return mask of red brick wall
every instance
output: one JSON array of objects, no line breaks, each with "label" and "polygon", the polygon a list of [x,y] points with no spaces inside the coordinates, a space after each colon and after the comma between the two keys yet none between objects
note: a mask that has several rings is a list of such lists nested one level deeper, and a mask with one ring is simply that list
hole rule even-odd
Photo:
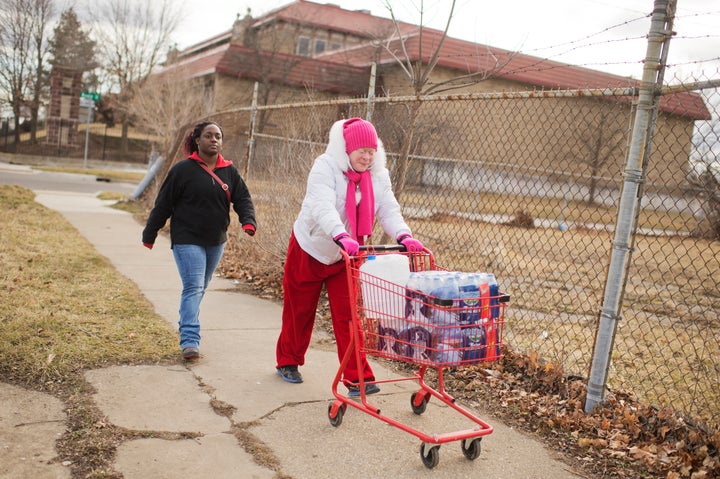
[{"label": "red brick wall", "polygon": [[48,109],[46,142],[53,145],[72,146],[78,146],[78,122],[80,94],[82,89],[82,72],[63,68],[54,67],[51,73],[51,97]]}]

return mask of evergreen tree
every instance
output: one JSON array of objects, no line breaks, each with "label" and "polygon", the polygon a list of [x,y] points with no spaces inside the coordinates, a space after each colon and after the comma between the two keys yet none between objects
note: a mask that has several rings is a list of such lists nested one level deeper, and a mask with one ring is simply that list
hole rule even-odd
[{"label": "evergreen tree", "polygon": [[50,61],[51,65],[59,67],[68,68],[85,72],[96,68],[98,64],[95,58],[95,50],[96,44],[83,29],[72,7],[63,12],[53,32],[53,37],[50,42],[50,51],[53,57]]}]

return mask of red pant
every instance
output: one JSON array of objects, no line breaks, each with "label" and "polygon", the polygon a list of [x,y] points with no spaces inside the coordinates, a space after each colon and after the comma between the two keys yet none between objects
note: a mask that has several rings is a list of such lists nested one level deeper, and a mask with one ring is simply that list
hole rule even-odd
[{"label": "red pant", "polygon": [[[283,282],[284,298],[282,317],[282,326],[276,348],[277,367],[292,365],[304,365],[305,355],[310,343],[319,299],[324,283],[327,290],[338,355],[340,362],[344,357],[345,353],[350,344],[351,310],[345,263],[340,261],[331,265],[326,265],[318,261],[304,251],[297,242],[293,234],[290,238],[285,265]],[[355,383],[359,382],[359,371],[353,355],[343,372],[343,382]],[[363,353],[361,355],[363,378],[369,381],[374,381],[374,374]]]}]

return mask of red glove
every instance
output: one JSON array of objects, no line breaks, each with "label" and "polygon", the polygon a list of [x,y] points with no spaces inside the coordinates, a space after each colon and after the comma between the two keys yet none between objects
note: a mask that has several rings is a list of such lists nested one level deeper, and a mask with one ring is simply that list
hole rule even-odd
[{"label": "red glove", "polygon": [[152,249],[154,245],[153,243],[147,243],[143,242],[143,246],[144,246],[149,249]]},{"label": "red glove", "polygon": [[250,236],[254,236],[254,235],[256,231],[255,227],[251,224],[246,224],[242,226],[242,228],[244,231],[244,232]]},{"label": "red glove", "polygon": [[418,252],[423,251],[424,247],[422,243],[418,240],[414,238],[409,234],[404,234],[397,237],[398,244],[402,244],[408,252]]},{"label": "red glove", "polygon": [[359,252],[359,243],[351,237],[348,233],[345,232],[340,234],[332,239],[350,256],[357,256]]}]

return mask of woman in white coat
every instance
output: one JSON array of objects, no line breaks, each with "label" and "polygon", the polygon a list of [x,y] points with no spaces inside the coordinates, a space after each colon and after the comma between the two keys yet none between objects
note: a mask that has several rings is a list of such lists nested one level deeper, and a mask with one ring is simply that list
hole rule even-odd
[{"label": "woman in white coat", "polygon": [[[291,234],[285,263],[283,283],[284,299],[281,331],[276,346],[277,372],[287,382],[302,383],[302,376],[297,367],[305,363],[305,354],[309,346],[319,299],[324,284],[327,290],[338,355],[341,362],[350,343],[351,311],[345,265],[339,248],[343,249],[351,256],[357,255],[360,246],[370,238],[376,217],[385,232],[411,251],[421,251],[423,244],[412,237],[411,231],[401,215],[400,207],[392,191],[384,149],[372,124],[360,118],[336,121],[331,128],[325,153],[316,158],[307,181],[306,194]],[[361,357],[362,364],[358,366],[353,356],[344,371],[343,380],[351,396],[360,395],[358,384],[361,373],[366,383],[365,394],[371,394],[379,391],[373,372],[365,357]]]}]

